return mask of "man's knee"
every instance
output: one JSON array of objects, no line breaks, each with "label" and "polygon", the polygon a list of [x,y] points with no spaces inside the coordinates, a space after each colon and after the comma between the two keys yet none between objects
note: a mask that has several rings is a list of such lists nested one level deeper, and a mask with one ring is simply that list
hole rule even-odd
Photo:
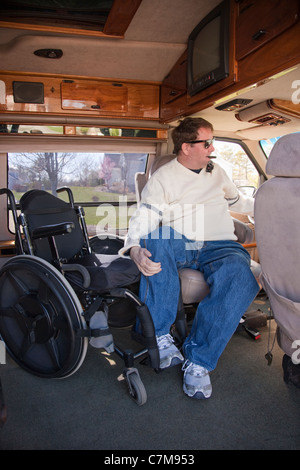
[{"label": "man's knee", "polygon": [[218,279],[219,283],[222,279],[226,282],[230,282],[231,284],[235,281],[242,284],[244,283],[251,282],[253,275],[250,268],[250,256],[248,259],[248,252],[246,255],[242,252],[232,252],[224,257],[218,260],[211,264],[207,267],[209,276],[212,275],[215,280]]},{"label": "man's knee", "polygon": [[251,276],[252,273],[250,268],[251,260],[250,255],[249,257],[244,255],[244,253],[235,253],[237,254],[233,254],[229,255],[226,261],[227,269],[229,269],[232,273],[236,273],[238,275],[243,275],[247,276],[247,275]]},{"label": "man's knee", "polygon": [[248,289],[251,291],[259,291],[259,286],[256,280],[254,275],[251,270],[251,259],[249,255],[249,261],[247,257],[235,256],[231,261],[231,275],[236,279],[237,285],[240,288],[245,287],[243,288]]}]

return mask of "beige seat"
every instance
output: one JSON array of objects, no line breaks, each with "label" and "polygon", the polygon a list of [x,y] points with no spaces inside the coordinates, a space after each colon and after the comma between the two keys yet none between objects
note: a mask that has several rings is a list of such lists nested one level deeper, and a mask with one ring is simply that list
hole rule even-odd
[{"label": "beige seat", "polygon": [[255,221],[257,245],[262,270],[261,279],[264,288],[268,295],[273,314],[278,327],[277,337],[279,345],[289,358],[296,354],[299,362],[300,334],[300,285],[299,281],[300,263],[300,164],[300,132],[282,137],[275,144],[267,162],[266,170],[267,174],[275,176],[262,185],[258,190],[255,197]]},{"label": "beige seat", "polygon": [[[188,304],[199,303],[209,292],[209,288],[204,278],[203,274],[199,271],[188,268],[183,268],[179,272],[181,282],[182,300],[184,304]],[[253,239],[253,232],[249,226],[242,222],[234,218],[235,232],[239,242],[245,244],[250,243]],[[150,177],[159,168],[176,157],[176,154],[167,154],[159,157],[155,159],[150,170]],[[145,173],[137,173],[135,180],[136,195],[138,204],[139,204],[142,190],[147,181]],[[259,264],[253,261],[251,268],[256,278],[258,278],[260,273],[260,268]]]}]

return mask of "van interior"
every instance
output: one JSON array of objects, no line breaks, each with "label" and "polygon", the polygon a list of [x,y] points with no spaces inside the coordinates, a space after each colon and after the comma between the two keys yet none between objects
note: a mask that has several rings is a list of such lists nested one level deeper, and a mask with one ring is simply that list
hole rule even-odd
[{"label": "van interior", "polygon": [[[55,0],[41,1],[3,0],[0,6],[0,188],[8,188],[15,195],[18,212],[21,195],[32,189],[51,191],[61,186],[74,186],[75,202],[84,207],[88,234],[91,238],[111,232],[122,241],[126,235],[130,216],[140,201],[136,175],[141,175],[145,184],[157,159],[173,153],[172,131],[184,117],[202,117],[214,125],[216,159],[229,173],[241,191],[252,195],[275,175],[267,173],[268,159],[274,145],[281,137],[300,133],[300,96],[299,1],[237,0],[128,0],[77,1]],[[261,291],[249,309],[248,323],[240,326],[228,345],[213,376],[218,390],[210,403],[191,403],[180,394],[180,374],[174,368],[157,375],[148,367],[138,366],[148,393],[148,402],[138,409],[128,398],[124,377],[115,378],[122,362],[120,358],[90,347],[85,352],[85,360],[75,374],[65,380],[46,381],[23,370],[7,352],[0,368],[0,407],[3,425],[0,429],[0,449],[37,449],[153,450],[195,453],[203,449],[300,449],[299,388],[284,382],[282,368],[283,353],[276,340],[277,327],[267,293],[260,282]],[[0,195],[0,276],[7,262],[17,256],[16,235],[11,201],[5,192]],[[244,243],[260,276],[260,247],[255,234],[255,219],[231,212],[252,231],[252,240]],[[125,343],[124,349],[133,348],[129,325],[112,326],[116,342]],[[53,155],[62,166],[53,181],[41,162],[46,155]],[[223,55],[214,58],[214,43],[223,45]],[[214,69],[220,59],[225,61],[220,79]],[[191,321],[194,306],[186,304],[186,320]],[[126,201],[128,211],[123,215],[121,201]],[[6,298],[0,288],[0,309]],[[201,52],[199,70],[195,72],[200,48]],[[66,202],[67,196],[57,194]]]}]

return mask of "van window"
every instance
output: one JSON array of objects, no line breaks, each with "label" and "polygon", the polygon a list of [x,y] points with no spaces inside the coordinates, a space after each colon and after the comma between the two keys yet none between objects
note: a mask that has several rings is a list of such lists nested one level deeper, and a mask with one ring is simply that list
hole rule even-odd
[{"label": "van window", "polygon": [[[102,230],[122,230],[128,228],[128,220],[131,214],[127,207],[136,202],[135,191],[135,172],[145,172],[148,157],[148,153],[120,153],[111,151],[99,153],[72,153],[46,152],[24,153],[8,153],[8,188],[12,190],[18,202],[23,193],[31,189],[43,189],[56,195],[56,189],[63,186],[71,187],[75,202],[85,207],[86,221],[90,236]],[[58,194],[62,199],[68,200],[67,192]],[[122,201],[122,208],[117,207]]]},{"label": "van window", "polygon": [[[275,145],[276,141],[280,139],[283,136],[278,136],[280,137],[271,138],[266,140],[262,140],[259,142],[261,147],[267,158],[268,158],[274,145]],[[295,132],[298,133],[300,132]]]},{"label": "van window", "polygon": [[128,127],[120,128],[115,127],[75,126],[46,125],[40,124],[0,124],[0,134],[28,134],[57,135],[61,135],[65,134],[70,135],[85,136],[94,137],[92,136],[103,137],[123,138],[140,139],[144,138],[151,139],[158,139],[162,137],[162,131],[154,128],[134,128]]},{"label": "van window", "polygon": [[259,173],[243,148],[239,143],[219,140],[214,141],[215,154],[217,157],[215,161],[225,170],[230,178],[243,193],[249,196],[252,196],[254,192],[258,187],[259,183]]},{"label": "van window", "polygon": [[268,158],[273,147],[276,141],[280,139],[280,137],[274,137],[276,138],[272,138],[265,140],[260,140],[260,145],[267,158]]}]

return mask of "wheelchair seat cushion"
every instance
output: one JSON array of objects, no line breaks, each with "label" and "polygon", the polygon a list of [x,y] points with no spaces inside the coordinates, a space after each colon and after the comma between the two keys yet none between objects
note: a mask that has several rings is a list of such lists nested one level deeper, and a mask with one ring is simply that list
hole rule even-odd
[{"label": "wheelchair seat cushion", "polygon": [[[76,259],[76,263],[80,264],[86,268],[90,274],[91,282],[88,289],[99,293],[103,293],[113,288],[127,286],[136,282],[139,280],[140,273],[134,262],[130,259],[123,258],[118,255],[99,254],[92,253]],[[75,271],[65,272],[65,276],[72,285],[80,289],[83,289],[83,279],[79,272]]]}]

